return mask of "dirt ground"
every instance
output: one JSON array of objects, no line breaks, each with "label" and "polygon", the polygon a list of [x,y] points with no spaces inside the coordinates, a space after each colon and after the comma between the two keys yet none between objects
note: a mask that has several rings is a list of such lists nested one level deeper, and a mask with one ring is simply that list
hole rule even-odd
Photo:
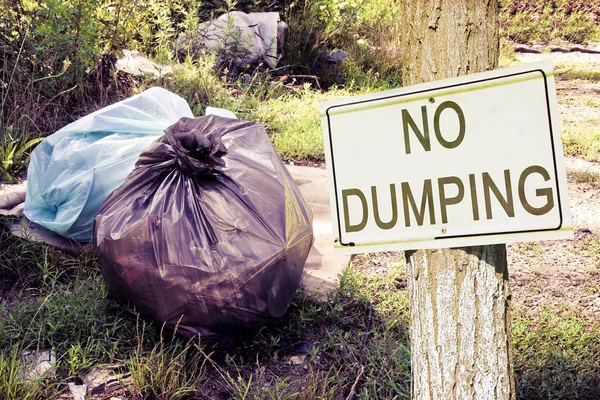
[{"label": "dirt ground", "polygon": [[[571,210],[574,232],[574,241],[553,241],[513,244],[508,246],[508,259],[513,301],[516,307],[538,308],[546,305],[559,306],[564,303],[574,306],[582,311],[592,313],[595,318],[600,316],[600,185],[576,182],[573,177],[585,172],[600,174],[600,163],[567,157],[566,162]],[[563,124],[568,120],[581,120],[596,121],[600,119],[600,108],[592,107],[577,99],[584,96],[597,97],[600,93],[600,82],[569,81],[557,79],[558,108]],[[519,54],[520,61],[525,62],[533,61],[541,56],[558,61],[585,63],[589,66],[600,68],[600,45],[592,45],[587,52],[574,51],[537,54]]]},{"label": "dirt ground", "polygon": [[[585,183],[577,183],[569,178],[569,193],[575,240],[549,241],[508,244],[508,261],[513,303],[517,308],[539,308],[545,305],[558,306],[565,304],[572,305],[584,312],[590,312],[596,317],[600,317],[600,250],[598,238],[600,234],[600,188],[594,188]],[[567,172],[569,176],[578,171],[592,170],[600,174],[600,164],[586,162],[575,159],[567,159]]]}]

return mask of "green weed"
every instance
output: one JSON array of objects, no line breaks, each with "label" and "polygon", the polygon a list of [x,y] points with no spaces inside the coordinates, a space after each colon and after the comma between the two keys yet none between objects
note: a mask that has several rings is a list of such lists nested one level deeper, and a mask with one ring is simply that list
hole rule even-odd
[{"label": "green weed", "polygon": [[16,181],[20,173],[26,170],[29,160],[30,149],[43,140],[43,138],[29,139],[26,134],[15,134],[11,127],[5,127],[4,132],[0,132],[0,179],[8,182],[12,182]]},{"label": "green weed", "polygon": [[571,245],[571,251],[578,255],[584,256],[588,259],[590,264],[588,266],[591,272],[600,272],[600,240],[597,236],[592,234],[587,234],[589,235],[584,236],[581,240],[573,241]]},{"label": "green weed", "polygon": [[544,252],[542,248],[540,247],[538,243],[534,242],[523,242],[519,243],[511,244],[511,250],[520,255],[538,258],[543,256]]},{"label": "green weed", "polygon": [[8,227],[14,221],[6,217],[0,217],[0,247],[2,250],[0,253],[0,275],[3,280],[23,288],[46,288],[51,281],[50,277],[53,276],[57,277],[61,275],[59,258],[55,252],[51,251],[48,247],[30,240],[21,239],[12,235]]},{"label": "green weed", "polygon": [[562,136],[564,151],[565,155],[582,158],[591,161],[597,161],[600,157],[600,128],[596,126],[592,125],[584,121],[565,124],[562,130]]},{"label": "green weed", "polygon": [[184,342],[173,339],[167,342],[161,332],[159,340],[149,351],[145,350],[145,344],[143,333],[138,332],[139,342],[132,354],[126,359],[125,363],[129,370],[134,383],[135,392],[145,398],[161,399],[165,400],[186,398],[196,393],[203,384],[205,368],[205,361],[193,341]]},{"label": "green weed", "polygon": [[565,80],[585,80],[595,82],[600,81],[600,71],[595,64],[589,63],[561,62],[555,64],[554,69],[555,73],[558,79]]},{"label": "green weed", "polygon": [[579,398],[590,399],[595,398],[600,389],[600,378],[597,373],[597,352],[600,345],[600,325],[598,321],[576,310],[567,307],[563,308],[544,308],[540,314],[517,310],[513,311],[513,350],[518,398]]},{"label": "green weed", "polygon": [[3,371],[0,375],[0,398],[7,400],[38,400],[53,397],[52,388],[46,386],[43,376],[33,379],[25,379],[25,374],[26,366],[21,357],[22,352],[20,347],[16,346],[7,351],[0,351],[0,371]]},{"label": "green weed", "polygon": [[9,227],[15,221],[5,216],[0,216],[0,270],[0,281],[7,283],[16,290],[26,289],[31,293],[37,292],[41,294],[46,293],[58,284],[65,284],[78,276],[83,277],[98,274],[97,260],[92,249],[87,249],[77,256],[60,252],[45,244],[36,241],[30,238],[18,238],[11,234]]},{"label": "green weed", "polygon": [[26,347],[52,348],[60,354],[71,354],[68,358],[76,355],[81,359],[70,363],[88,364],[105,360],[109,360],[117,354],[123,346],[130,345],[132,340],[135,322],[107,298],[103,282],[99,275],[84,280],[80,280],[68,285],[57,285],[47,294],[40,297],[32,297],[26,291],[17,296],[17,306],[10,307],[6,310],[7,316],[0,321],[0,341],[13,343],[20,342]]},{"label": "green weed", "polygon": [[541,2],[532,0],[506,0],[501,2],[500,24],[501,34],[510,40],[522,43],[540,42],[547,43],[565,42],[582,43],[595,39],[600,31],[594,20],[597,16],[593,7],[589,2],[581,0],[577,1],[560,0],[556,1],[545,1]]},{"label": "green weed", "polygon": [[593,188],[600,188],[600,174],[592,172],[586,171],[577,171],[572,173],[568,176],[571,181],[578,183],[582,183],[588,185]]},{"label": "green weed", "polygon": [[205,105],[212,105],[230,97],[230,92],[227,90],[228,84],[224,79],[218,77],[215,72],[216,64],[216,56],[207,55],[196,59],[187,58],[183,63],[173,63],[173,74],[164,75],[159,78],[152,76],[145,76],[137,91],[142,91],[153,86],[160,86],[177,94],[185,99],[193,110],[200,115],[202,111],[201,107]]}]

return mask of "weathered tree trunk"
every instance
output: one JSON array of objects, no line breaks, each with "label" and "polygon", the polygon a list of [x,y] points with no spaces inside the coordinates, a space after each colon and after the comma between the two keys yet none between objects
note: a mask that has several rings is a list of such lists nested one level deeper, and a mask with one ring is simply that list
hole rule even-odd
[{"label": "weathered tree trunk", "polygon": [[[457,249],[425,250],[407,253],[411,315],[412,399],[515,399],[514,382],[510,349],[510,295],[505,245],[492,245]],[[493,69],[498,66],[499,48],[497,0],[403,0],[403,44],[404,86]]]}]

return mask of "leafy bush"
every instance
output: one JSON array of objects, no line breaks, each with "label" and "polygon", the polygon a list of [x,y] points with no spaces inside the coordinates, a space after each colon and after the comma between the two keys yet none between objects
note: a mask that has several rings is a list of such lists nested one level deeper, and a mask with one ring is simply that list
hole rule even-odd
[{"label": "leafy bush", "polygon": [[[393,0],[320,0],[312,1],[301,0],[292,2],[285,12],[289,28],[284,58],[286,64],[297,66],[296,71],[300,73],[316,74],[323,79],[325,86],[344,83],[377,85],[377,81],[382,80],[384,85],[398,86],[401,79],[401,67],[399,51],[400,45],[400,2]],[[349,57],[342,64],[341,68],[327,61],[327,57],[337,48],[347,52]]]},{"label": "leafy bush", "polygon": [[[89,0],[49,0],[42,2],[7,0],[0,5],[0,55],[2,62],[0,73],[0,100],[2,104],[0,112],[0,149],[2,153],[3,173],[5,179],[22,167],[31,146],[36,143],[27,139],[46,135],[78,117],[74,110],[93,102],[88,100],[90,83],[88,77],[96,62],[102,45],[101,37],[106,27],[95,17],[96,3]],[[13,160],[6,157],[13,154]]]}]

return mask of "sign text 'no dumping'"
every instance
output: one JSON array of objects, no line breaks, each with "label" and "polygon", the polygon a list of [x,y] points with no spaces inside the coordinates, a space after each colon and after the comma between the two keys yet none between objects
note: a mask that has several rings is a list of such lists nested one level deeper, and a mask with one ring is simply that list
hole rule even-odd
[{"label": "sign text 'no dumping'", "polygon": [[552,62],[530,64],[323,103],[321,109],[336,245],[352,252],[450,247],[512,242],[572,238],[572,231],[562,145],[560,138]]}]

